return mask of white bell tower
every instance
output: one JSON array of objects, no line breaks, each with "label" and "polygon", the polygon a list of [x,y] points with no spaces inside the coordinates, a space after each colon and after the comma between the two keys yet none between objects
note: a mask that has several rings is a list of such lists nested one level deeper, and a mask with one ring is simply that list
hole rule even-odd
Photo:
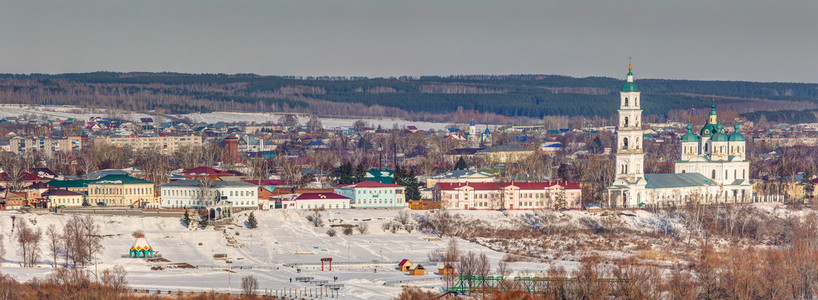
[{"label": "white bell tower", "polygon": [[627,77],[627,81],[623,86],[620,92],[620,107],[618,111],[619,120],[617,132],[616,167],[616,179],[624,179],[629,182],[634,183],[644,176],[644,156],[642,144],[642,137],[643,137],[640,100],[640,93],[636,85],[633,80],[630,63]]}]

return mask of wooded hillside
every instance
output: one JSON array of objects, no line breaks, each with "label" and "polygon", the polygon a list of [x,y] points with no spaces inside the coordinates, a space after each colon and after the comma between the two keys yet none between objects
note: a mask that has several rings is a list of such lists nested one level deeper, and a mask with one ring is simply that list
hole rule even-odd
[{"label": "wooded hillside", "polygon": [[[616,113],[619,92],[623,79],[596,77],[579,78],[551,75],[481,75],[408,78],[352,78],[330,77],[304,78],[241,74],[120,73],[97,72],[91,73],[49,75],[45,74],[18,75],[0,74],[0,103],[59,105],[80,105],[104,108],[119,108],[138,111],[153,110],[172,113],[223,111],[280,112],[308,112],[326,115],[412,117],[420,120],[429,115],[463,111],[540,119],[545,115],[596,116],[608,117]],[[662,115],[697,108],[707,108],[713,98],[738,113],[787,110],[799,111],[818,109],[818,84],[646,79],[637,79],[637,84],[643,93],[645,114]],[[804,119],[804,113],[794,114],[781,114]]]}]

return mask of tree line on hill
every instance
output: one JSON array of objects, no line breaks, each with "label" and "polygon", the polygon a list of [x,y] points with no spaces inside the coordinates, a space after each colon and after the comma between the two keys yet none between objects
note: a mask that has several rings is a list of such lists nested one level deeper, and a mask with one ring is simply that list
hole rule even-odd
[{"label": "tree line on hill", "polygon": [[[462,110],[537,119],[550,115],[585,116],[610,116],[615,114],[621,79],[598,77],[577,78],[551,75],[485,75],[409,78],[297,79],[292,77],[245,74],[228,75],[223,74],[131,73],[95,72],[91,73],[47,75],[43,74],[20,75],[0,73],[0,99],[7,103],[51,105],[77,105],[138,111],[156,110],[160,112],[181,113],[220,111],[285,112],[307,112],[336,115],[374,115],[406,117],[430,113],[441,114]],[[721,97],[724,103],[750,103],[760,100],[771,101],[769,110],[776,110],[775,101],[793,101],[813,104],[818,102],[818,84],[644,79],[637,82],[645,97],[645,113],[664,115],[670,111],[707,107],[712,97]]]}]

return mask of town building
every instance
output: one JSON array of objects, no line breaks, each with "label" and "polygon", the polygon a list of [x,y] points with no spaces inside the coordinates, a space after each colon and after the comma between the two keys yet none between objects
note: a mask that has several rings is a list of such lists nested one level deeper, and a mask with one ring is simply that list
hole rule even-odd
[{"label": "town building", "polygon": [[55,208],[64,207],[82,207],[84,200],[84,194],[76,192],[65,190],[56,190],[56,189],[44,193],[44,197],[48,199],[49,207]]},{"label": "town building", "polygon": [[257,186],[243,181],[199,180],[178,180],[160,186],[160,208],[204,208],[216,205],[232,205],[233,208],[250,208],[257,209],[258,205]]},{"label": "town building", "polygon": [[155,185],[153,182],[132,177],[125,175],[109,175],[98,179],[87,182],[87,197],[89,204],[93,205],[102,204],[106,206],[140,206],[155,202],[156,198],[154,189]]},{"label": "town building", "polygon": [[554,209],[569,208],[577,209],[581,208],[581,187],[575,182],[556,181],[558,182],[480,182],[452,183],[438,182],[433,188],[433,199],[441,203],[442,207],[451,210],[495,210],[499,209],[518,210]]},{"label": "town building", "polygon": [[479,182],[491,182],[496,181],[496,177],[493,175],[485,172],[469,170],[453,170],[429,177],[426,181],[426,188],[432,188],[437,182],[452,183]]},{"label": "town building", "polygon": [[150,149],[157,149],[166,154],[171,154],[186,146],[201,146],[203,143],[202,137],[193,135],[173,136],[167,135],[145,136],[137,136],[136,134],[122,137],[105,137],[105,136],[94,138],[94,142],[106,143],[122,147],[128,146],[135,151]]},{"label": "town building", "polygon": [[364,181],[359,183],[346,185],[338,185],[334,186],[335,193],[350,198],[352,208],[402,208],[407,206],[404,193],[405,187],[395,184],[387,184],[371,181]]},{"label": "town building", "polygon": [[687,124],[687,132],[681,139],[681,158],[675,162],[675,174],[644,174],[643,132],[641,118],[641,96],[629,67],[627,79],[620,92],[619,120],[616,135],[616,147],[615,179],[608,189],[610,207],[637,207],[645,205],[680,205],[690,202],[705,203],[748,202],[752,195],[752,186],[749,180],[749,162],[745,156],[745,139],[738,131],[738,125],[730,136],[718,120],[714,102],[711,106],[708,122],[702,128],[699,135],[692,134],[692,124]]},{"label": "town building", "polygon": [[350,208],[350,198],[333,193],[300,193],[292,200],[285,204],[290,206],[290,208],[305,209],[346,209]]}]

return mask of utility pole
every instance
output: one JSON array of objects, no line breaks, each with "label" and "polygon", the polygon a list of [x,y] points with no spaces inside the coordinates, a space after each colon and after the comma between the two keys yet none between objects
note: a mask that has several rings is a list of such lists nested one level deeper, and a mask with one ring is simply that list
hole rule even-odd
[{"label": "utility pole", "polygon": [[228,280],[228,294],[231,290],[231,272],[230,267],[231,261],[227,260],[226,261],[227,266]]}]

